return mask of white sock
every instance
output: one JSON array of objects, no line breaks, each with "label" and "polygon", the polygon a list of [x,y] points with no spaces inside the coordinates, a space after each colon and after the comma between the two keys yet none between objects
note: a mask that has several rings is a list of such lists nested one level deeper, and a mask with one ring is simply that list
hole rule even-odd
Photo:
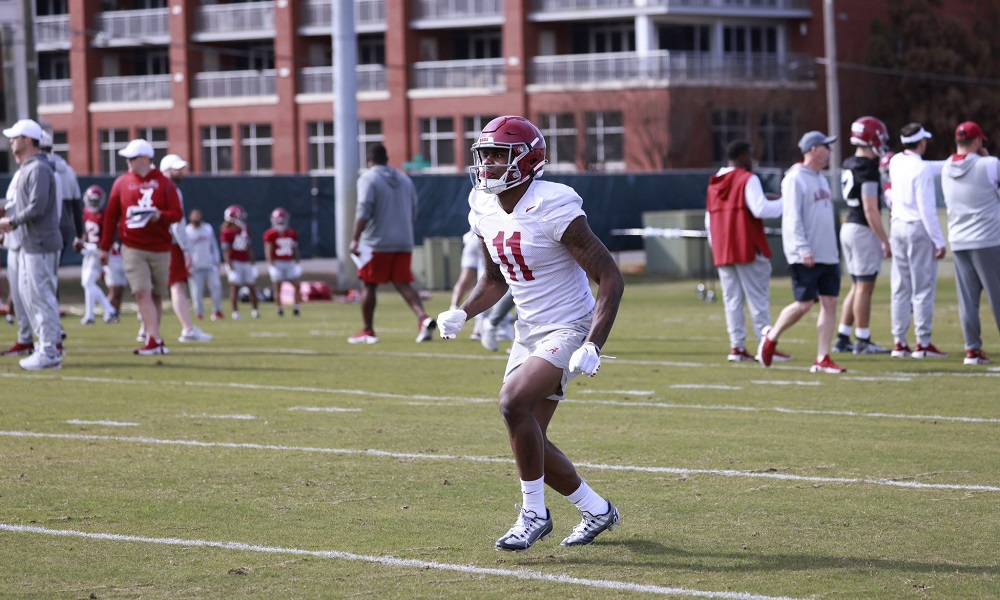
[{"label": "white sock", "polygon": [[869,340],[871,335],[870,328],[856,328],[855,331],[856,338],[859,339]]},{"label": "white sock", "polygon": [[544,497],[544,476],[536,480],[532,481],[521,480],[520,482],[522,493],[522,507],[524,510],[531,511],[540,517],[544,518],[547,514]]},{"label": "white sock", "polygon": [[586,482],[582,481],[580,486],[575,492],[565,497],[572,503],[582,512],[585,511],[595,516],[606,514],[609,509],[609,503],[602,497],[592,490]]},{"label": "white sock", "polygon": [[841,323],[838,327],[838,334],[850,337],[852,330],[851,326]]}]

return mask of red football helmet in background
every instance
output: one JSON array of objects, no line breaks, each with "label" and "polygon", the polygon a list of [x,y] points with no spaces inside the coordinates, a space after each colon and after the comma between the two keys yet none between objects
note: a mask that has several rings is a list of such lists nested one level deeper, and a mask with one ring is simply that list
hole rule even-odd
[{"label": "red football helmet in background", "polygon": [[86,207],[95,212],[100,211],[103,207],[105,200],[105,192],[100,186],[92,185],[86,189],[83,197]]},{"label": "red football helmet in background", "polygon": [[271,212],[270,218],[271,226],[279,230],[283,230],[288,227],[289,217],[289,213],[284,208],[278,207]]},{"label": "red football helmet in background", "polygon": [[240,205],[234,204],[226,208],[224,212],[224,218],[225,222],[231,223],[242,227],[245,223],[247,219],[247,214],[244,208]]},{"label": "red football helmet in background", "polygon": [[851,136],[850,141],[853,145],[869,147],[879,156],[883,156],[888,149],[889,141],[889,135],[886,125],[880,120],[874,117],[868,116],[864,116],[854,121],[851,126]]},{"label": "red football helmet in background", "polygon": [[[469,169],[474,188],[492,194],[496,194],[531,180],[540,173],[546,163],[545,154],[546,145],[543,135],[535,125],[523,117],[517,116],[503,116],[492,120],[483,129],[478,141],[472,145],[473,165]],[[485,165],[482,151],[486,149],[499,149],[506,152],[506,159]],[[503,171],[497,178],[496,173]]]}]

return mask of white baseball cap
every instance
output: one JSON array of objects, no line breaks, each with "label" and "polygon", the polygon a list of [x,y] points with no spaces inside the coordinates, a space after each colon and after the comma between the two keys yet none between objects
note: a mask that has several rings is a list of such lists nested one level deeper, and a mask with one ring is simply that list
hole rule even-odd
[{"label": "white baseball cap", "polygon": [[151,158],[154,156],[154,151],[152,145],[144,139],[139,138],[130,141],[126,147],[118,152],[119,155],[126,158],[134,158],[140,156],[145,156]]},{"label": "white baseball cap", "polygon": [[39,141],[39,146],[42,148],[51,148],[54,142],[53,135],[49,132],[43,129],[41,137]]},{"label": "white baseball cap", "polygon": [[161,159],[159,166],[160,171],[175,170],[179,170],[186,167],[190,164],[178,155],[174,154],[168,154]]},{"label": "white baseball cap", "polygon": [[13,138],[22,136],[37,140],[41,139],[43,130],[39,124],[33,120],[29,119],[22,119],[17,121],[14,125],[9,128],[3,130],[4,137]]}]

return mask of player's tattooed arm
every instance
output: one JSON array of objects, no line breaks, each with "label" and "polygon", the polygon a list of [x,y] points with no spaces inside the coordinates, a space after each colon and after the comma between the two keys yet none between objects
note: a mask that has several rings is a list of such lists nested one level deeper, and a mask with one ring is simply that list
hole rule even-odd
[{"label": "player's tattooed arm", "polygon": [[480,237],[481,250],[484,257],[485,267],[484,274],[479,280],[462,306],[470,319],[489,309],[507,293],[508,286],[499,267],[491,257],[483,239]]},{"label": "player's tattooed arm", "polygon": [[591,279],[598,284],[594,320],[587,340],[602,348],[607,340],[619,308],[624,289],[624,283],[621,273],[610,252],[590,228],[585,216],[580,216],[571,223],[563,234],[562,242]]}]

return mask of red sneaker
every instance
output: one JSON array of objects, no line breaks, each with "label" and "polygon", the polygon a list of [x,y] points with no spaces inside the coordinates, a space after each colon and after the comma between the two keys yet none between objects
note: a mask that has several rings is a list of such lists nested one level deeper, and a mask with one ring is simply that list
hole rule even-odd
[{"label": "red sneaker", "polygon": [[211,316],[211,320],[214,321],[219,321],[224,319],[224,317],[223,313],[217,311]]},{"label": "red sneaker", "polygon": [[133,354],[142,355],[156,355],[163,354],[163,355],[170,354],[162,339],[155,339],[151,336],[147,336],[146,344],[142,347],[135,349]]},{"label": "red sneaker", "polygon": [[378,343],[379,340],[373,329],[366,329],[353,336],[349,337],[347,341],[351,344],[373,344]]},{"label": "red sneaker", "polygon": [[788,362],[792,360],[791,356],[775,349],[773,351],[773,362]]},{"label": "red sneaker", "polygon": [[728,362],[751,362],[755,361],[755,358],[747,352],[745,348],[741,348],[733,347],[727,357]]},{"label": "red sneaker", "polygon": [[768,326],[761,331],[761,337],[756,358],[758,362],[762,364],[766,367],[770,367],[774,358],[777,342],[771,340],[766,336],[772,327]]},{"label": "red sneaker", "polygon": [[930,357],[931,358],[948,358],[948,354],[939,350],[931,343],[925,346],[918,343],[916,347],[911,354],[911,357],[917,359]]},{"label": "red sneaker", "polygon": [[34,350],[33,344],[22,344],[18,342],[2,353],[2,356],[6,356],[10,357],[17,356],[24,356],[31,355]]},{"label": "red sneaker", "polygon": [[832,360],[828,354],[822,360],[816,361],[810,369],[810,373],[821,373],[839,374],[847,371],[846,369],[841,367],[832,361]]},{"label": "red sneaker", "polygon": [[892,351],[891,352],[891,357],[898,358],[902,358],[911,357],[912,351],[909,346],[905,343],[896,342]]},{"label": "red sneaker", "polygon": [[970,365],[991,364],[991,362],[980,348],[977,350],[967,350],[966,356],[964,360],[964,365]]}]

